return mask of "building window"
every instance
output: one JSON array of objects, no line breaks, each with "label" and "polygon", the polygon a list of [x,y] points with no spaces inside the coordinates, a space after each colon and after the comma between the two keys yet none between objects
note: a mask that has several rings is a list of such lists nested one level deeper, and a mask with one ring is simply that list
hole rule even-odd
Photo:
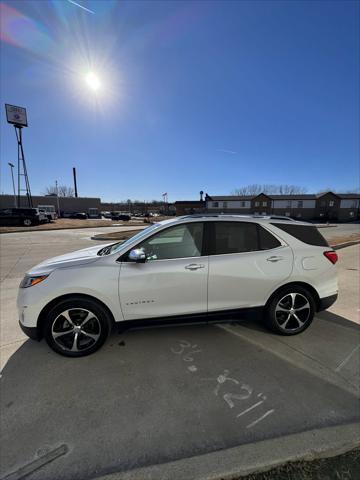
[{"label": "building window", "polygon": [[287,208],[291,208],[291,200],[287,200]]},{"label": "building window", "polygon": [[320,204],[322,206],[320,207],[325,207],[326,205],[326,201],[324,200],[322,200]]},{"label": "building window", "polygon": [[263,207],[266,207],[267,206],[267,202],[265,201],[263,201],[262,204]]},{"label": "building window", "polygon": [[262,215],[266,215],[266,212],[262,212]]},{"label": "building window", "polygon": [[299,200],[297,206],[299,208],[303,208],[303,201],[301,200]]},{"label": "building window", "polygon": [[241,207],[245,207],[245,201],[241,201]]},{"label": "building window", "polygon": [[213,202],[213,205],[211,205],[215,208],[218,208],[219,204],[218,206],[218,202]]},{"label": "building window", "polygon": [[255,203],[255,207],[256,207],[260,206],[260,202],[256,201]]},{"label": "building window", "polygon": [[297,216],[299,218],[303,215],[300,213],[298,213]]},{"label": "building window", "polygon": [[290,217],[290,212],[285,212],[285,216]]},{"label": "building window", "polygon": [[223,202],[223,208],[227,208],[227,202]]},{"label": "building window", "polygon": [[335,201],[331,200],[329,202],[329,207],[333,207],[334,206],[334,202]]},{"label": "building window", "polygon": [[352,211],[350,211],[349,214],[352,218],[354,216],[354,212]]}]

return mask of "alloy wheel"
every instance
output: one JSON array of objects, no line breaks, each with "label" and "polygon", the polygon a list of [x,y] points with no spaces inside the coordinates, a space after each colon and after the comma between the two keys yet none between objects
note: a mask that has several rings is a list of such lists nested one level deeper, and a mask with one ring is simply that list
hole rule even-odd
[{"label": "alloy wheel", "polygon": [[310,317],[311,311],[311,307],[308,299],[302,294],[293,292],[295,293],[288,293],[279,300],[275,308],[275,318],[279,327],[285,331],[295,331],[302,328]]},{"label": "alloy wheel", "polygon": [[83,352],[94,346],[100,338],[101,332],[101,325],[99,320],[95,314],[89,310],[81,308],[72,308],[64,311],[56,317],[52,324],[51,330],[51,334],[54,341],[62,350],[69,352]]}]

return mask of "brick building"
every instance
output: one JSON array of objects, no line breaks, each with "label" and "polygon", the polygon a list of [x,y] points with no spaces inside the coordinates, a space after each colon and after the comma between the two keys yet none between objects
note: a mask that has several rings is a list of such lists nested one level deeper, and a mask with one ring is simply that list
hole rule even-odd
[{"label": "brick building", "polygon": [[341,193],[326,192],[319,194],[281,195],[270,195],[262,193],[255,196],[212,196],[207,199],[206,204],[206,211],[209,213],[248,214],[271,215],[269,214],[285,215],[296,219],[334,221],[348,221],[355,220],[360,218],[360,194],[352,193],[341,194]]}]

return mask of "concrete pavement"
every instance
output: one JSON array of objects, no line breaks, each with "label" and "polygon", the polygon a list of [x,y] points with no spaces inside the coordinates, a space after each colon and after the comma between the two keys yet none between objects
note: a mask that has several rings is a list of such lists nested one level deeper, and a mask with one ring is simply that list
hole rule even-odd
[{"label": "concrete pavement", "polygon": [[[347,443],[342,425],[358,422],[360,418],[358,397],[359,381],[359,328],[356,323],[333,313],[321,313],[307,331],[296,337],[280,337],[265,330],[260,321],[244,321],[239,324],[190,326],[128,331],[120,335],[114,333],[103,348],[95,355],[79,359],[67,359],[54,354],[44,342],[26,341],[17,324],[15,300],[18,283],[27,269],[45,258],[95,244],[88,239],[92,233],[86,228],[86,233],[72,231],[1,235],[2,298],[1,309],[1,354],[3,365],[1,380],[1,443],[1,478],[13,473],[18,480],[25,470],[31,480],[87,479],[120,471],[132,478],[176,478],[170,473],[160,477],[133,477],[125,472],[148,467],[155,465],[182,462],[190,458],[209,458],[204,462],[198,461],[197,476],[182,478],[203,478],[205,466],[213,465],[208,455],[229,460],[227,474],[237,463],[230,464],[231,451],[268,442],[267,452],[273,451],[273,460],[295,458],[285,448],[276,448],[277,440],[287,436],[294,449],[296,444],[293,435],[330,427],[335,428],[339,439],[349,446],[356,436],[356,428],[346,432]],[[340,250],[340,272],[344,269],[344,281],[341,285],[340,302],[344,288],[344,307],[351,314],[356,303],[352,297],[345,297],[348,285],[349,265],[354,267],[360,246]],[[315,448],[315,434],[308,435],[308,452]],[[222,463],[222,471],[214,469],[214,475],[226,474],[226,464]],[[330,434],[322,438],[330,449]],[[238,468],[245,465],[239,459]]]}]

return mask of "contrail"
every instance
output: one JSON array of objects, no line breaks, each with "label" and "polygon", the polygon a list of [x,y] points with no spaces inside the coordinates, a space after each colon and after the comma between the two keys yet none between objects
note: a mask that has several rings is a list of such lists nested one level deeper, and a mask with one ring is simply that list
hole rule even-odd
[{"label": "contrail", "polygon": [[72,0],[68,0],[69,3],[73,4],[90,13],[95,14],[95,12],[79,4]]}]

